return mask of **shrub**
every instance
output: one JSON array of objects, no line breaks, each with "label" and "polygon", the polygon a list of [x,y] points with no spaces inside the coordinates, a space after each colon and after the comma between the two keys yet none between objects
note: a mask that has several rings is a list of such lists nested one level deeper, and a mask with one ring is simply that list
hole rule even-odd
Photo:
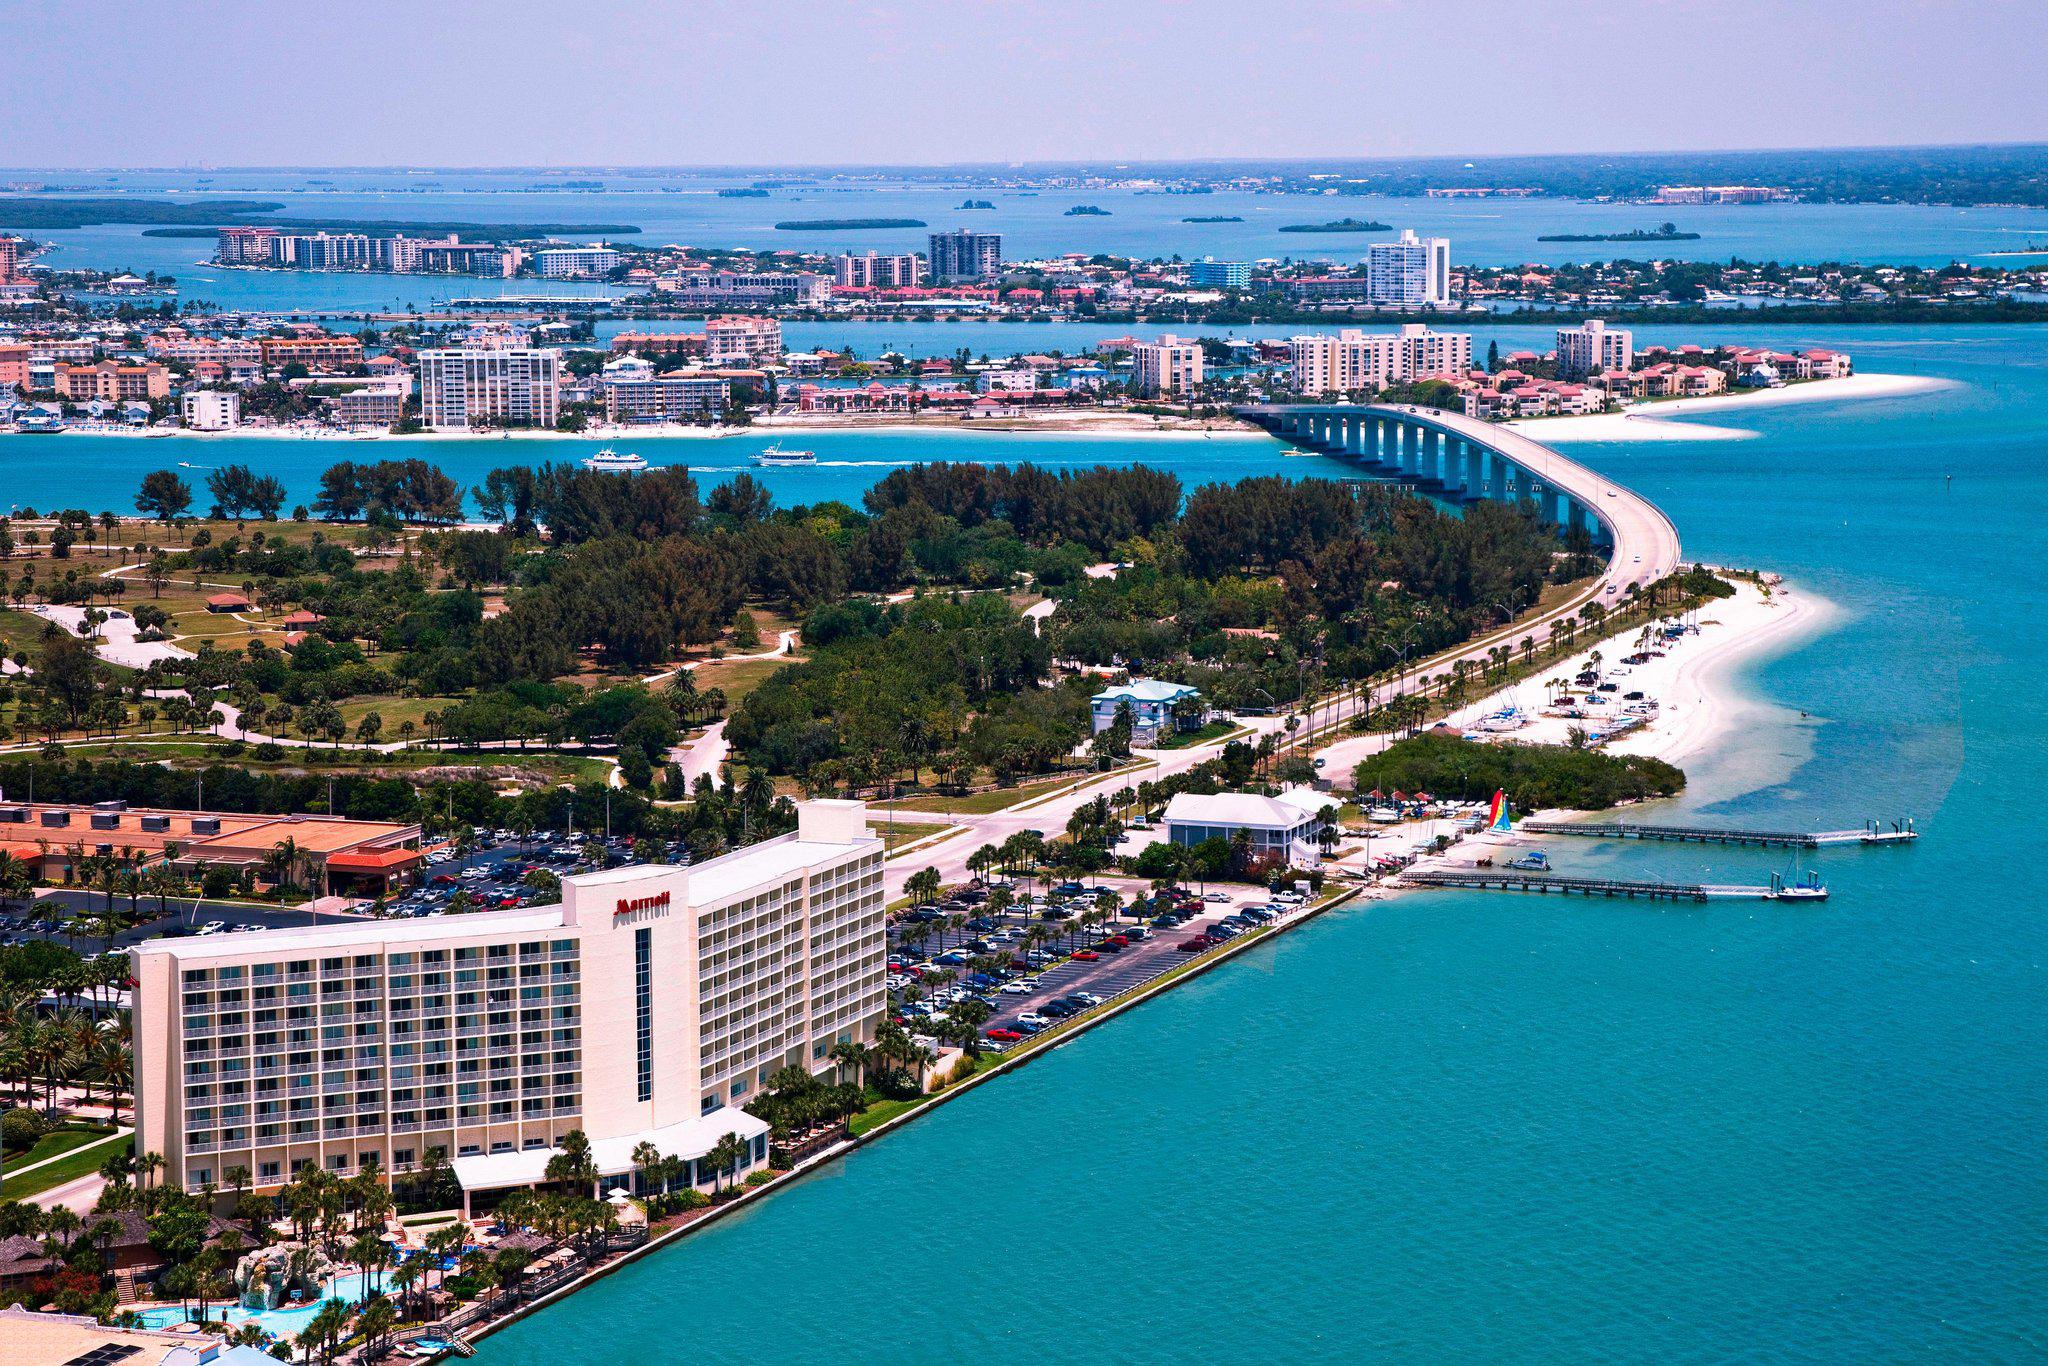
[{"label": "shrub", "polygon": [[51,1130],[52,1126],[46,1118],[31,1108],[19,1107],[8,1110],[0,1119],[0,1145],[11,1151],[24,1151],[32,1147]]}]

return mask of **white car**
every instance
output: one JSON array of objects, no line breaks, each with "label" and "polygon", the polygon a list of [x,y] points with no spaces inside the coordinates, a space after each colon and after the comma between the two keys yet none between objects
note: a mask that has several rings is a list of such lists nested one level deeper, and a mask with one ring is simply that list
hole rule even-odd
[{"label": "white car", "polygon": [[1035,1012],[1025,1012],[1018,1017],[1018,1024],[1040,1029],[1048,1028],[1054,1024],[1055,1020]]},{"label": "white car", "polygon": [[219,920],[215,920],[205,923],[196,933],[200,935],[214,935],[226,931],[227,927],[226,922]]},{"label": "white car", "polygon": [[1001,994],[1012,995],[1029,995],[1036,989],[1034,985],[1021,982],[1011,982],[1003,985],[998,989]]}]

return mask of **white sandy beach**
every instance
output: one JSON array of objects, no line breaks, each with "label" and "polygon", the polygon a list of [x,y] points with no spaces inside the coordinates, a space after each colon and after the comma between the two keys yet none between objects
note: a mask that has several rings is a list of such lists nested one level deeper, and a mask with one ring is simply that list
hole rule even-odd
[{"label": "white sandy beach", "polygon": [[[1731,680],[1736,665],[1761,653],[1782,648],[1824,625],[1836,610],[1826,600],[1776,581],[1767,590],[1748,579],[1734,580],[1736,595],[1703,608],[1697,617],[1700,630],[1659,646],[1666,654],[1634,666],[1619,666],[1620,657],[1634,653],[1635,633],[1598,642],[1544,669],[1541,674],[1469,702],[1446,718],[1450,726],[1469,727],[1488,714],[1513,705],[1537,718],[1521,729],[1500,735],[1500,743],[1565,744],[1572,726],[1599,730],[1599,722],[1537,715],[1546,703],[1545,679],[1572,678],[1590,666],[1593,653],[1601,654],[1603,679],[1620,684],[1620,692],[1639,691],[1659,702],[1659,712],[1644,725],[1604,746],[1610,753],[1646,755],[1673,762],[1708,749],[1738,727],[1747,705]],[[1318,752],[1330,780],[1348,787],[1351,768],[1390,743],[1385,736],[1342,738]]]},{"label": "white sandy beach", "polygon": [[950,414],[909,422],[900,415],[784,414],[763,417],[744,427],[657,423],[622,425],[593,424],[582,432],[524,429],[365,434],[350,430],[312,427],[241,426],[229,431],[206,432],[179,428],[138,428],[114,424],[68,427],[62,432],[37,435],[39,442],[70,435],[112,436],[139,439],[230,441],[241,439],[296,440],[360,443],[434,441],[560,441],[607,442],[627,446],[635,440],[719,440],[776,437],[782,434],[826,431],[892,435],[933,434],[1049,435],[1127,440],[1144,438],[1270,440],[1268,434],[1231,420],[1155,419],[1149,415],[1118,412],[1060,412],[966,419]]},{"label": "white sandy beach", "polygon": [[1779,388],[1732,392],[1707,397],[1640,404],[1617,413],[1517,420],[1506,425],[1539,441],[1578,441],[1736,440],[1752,438],[1756,433],[1739,428],[1668,421],[1679,416],[1803,403],[1886,398],[1953,387],[1953,381],[1917,376],[1871,373],[1832,379],[1808,381]]},{"label": "white sandy beach", "polygon": [[[1677,762],[1727,742],[1745,730],[1753,713],[1770,705],[1747,697],[1733,683],[1738,664],[1779,649],[1825,626],[1837,609],[1824,599],[1775,581],[1766,589],[1742,579],[1735,597],[1717,602],[1699,614],[1700,631],[1663,646],[1665,656],[1617,670],[1612,663],[1633,650],[1633,634],[1592,646],[1544,671],[1541,677],[1498,691],[1453,713],[1452,724],[1467,724],[1511,704],[1536,712],[1544,701],[1543,679],[1576,676],[1597,648],[1603,657],[1603,674],[1628,691],[1640,691],[1659,700],[1660,712],[1647,725],[1603,747],[1610,753],[1644,755]],[[1373,857],[1423,850],[1439,834],[1455,838],[1446,853],[1424,857],[1417,867],[1457,868],[1524,841],[1521,836],[1459,835],[1455,819],[1433,818],[1374,830],[1371,840],[1347,842],[1337,862],[1349,871],[1366,872]],[[1387,745],[1386,737],[1356,737],[1322,750],[1328,776],[1344,784],[1356,762]],[[1565,743],[1568,727],[1590,723],[1546,716],[1498,741],[1502,743]],[[1570,812],[1536,812],[1545,819],[1569,816]]]}]

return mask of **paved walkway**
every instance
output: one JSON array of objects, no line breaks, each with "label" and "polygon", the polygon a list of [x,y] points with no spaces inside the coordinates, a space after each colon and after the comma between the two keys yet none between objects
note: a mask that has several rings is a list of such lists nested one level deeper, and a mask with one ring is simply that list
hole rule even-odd
[{"label": "paved walkway", "polygon": [[[106,621],[101,623],[95,652],[104,662],[139,670],[161,660],[194,658],[194,654],[168,641],[142,641],[137,639],[139,628],[133,616],[121,608],[106,608]],[[14,605],[18,608],[55,623],[74,636],[85,638],[85,607],[52,604]]]}]

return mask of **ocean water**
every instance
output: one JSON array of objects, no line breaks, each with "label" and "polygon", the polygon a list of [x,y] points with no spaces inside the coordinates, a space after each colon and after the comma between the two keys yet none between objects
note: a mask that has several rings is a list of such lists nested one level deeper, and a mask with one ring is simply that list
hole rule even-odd
[{"label": "ocean water", "polygon": [[[477,1358],[494,1366],[637,1360],[836,1363],[1334,1361],[2021,1362],[2048,1355],[2040,1308],[2048,1299],[2048,902],[2034,878],[2046,761],[2042,565],[2048,562],[2048,337],[2018,328],[1826,338],[1858,346],[1861,368],[1940,375],[1956,387],[1893,400],[1712,415],[1759,433],[1752,441],[1583,446],[1579,454],[1662,502],[1697,556],[1776,569],[1842,608],[1827,632],[1744,669],[1740,685],[1768,707],[1761,721],[1690,766],[1686,814],[1813,827],[1914,814],[1926,838],[1913,849],[1829,852],[1820,862],[1835,898],[1822,908],[1680,907],[1442,893],[1343,909],[1095,1031],[764,1203],[487,1340]],[[1555,852],[1583,864],[1741,882],[1791,867],[1783,853],[1585,845]]]},{"label": "ocean water", "polygon": [[[1834,205],[1669,206],[1598,204],[1559,199],[1479,201],[1230,193],[1191,196],[1090,189],[1007,191],[876,182],[779,187],[764,199],[720,199],[716,187],[746,182],[687,176],[576,176],[606,181],[603,190],[532,190],[547,177],[527,172],[224,172],[204,178],[181,172],[52,173],[49,179],[79,193],[258,199],[285,204],[274,216],[410,221],[605,223],[638,226],[633,243],[808,251],[923,250],[928,231],[962,227],[1001,232],[1012,260],[1074,252],[1186,258],[1359,260],[1375,235],[1283,234],[1280,227],[1349,217],[1451,238],[1456,261],[1475,264],[1561,263],[1646,254],[1696,260],[1855,261],[1934,265],[2032,246],[2048,238],[2048,210],[2012,206]],[[178,277],[183,295],[228,307],[266,310],[383,309],[505,293],[537,293],[536,281],[443,280],[429,277],[222,271],[197,264],[212,253],[208,240],[147,238],[135,224],[36,232],[59,247],[51,264],[167,273]],[[1701,235],[1697,241],[1643,245],[1540,242],[1545,234],[1645,230],[1667,220]],[[921,219],[925,228],[812,232],[778,231],[776,221],[853,217]],[[1068,216],[1065,210],[1085,203],[1109,210],[1108,216]],[[1240,223],[1188,224],[1194,216],[1237,216]],[[959,210],[969,197],[993,202],[994,210]],[[7,228],[6,198],[0,196],[0,229]]]}]

